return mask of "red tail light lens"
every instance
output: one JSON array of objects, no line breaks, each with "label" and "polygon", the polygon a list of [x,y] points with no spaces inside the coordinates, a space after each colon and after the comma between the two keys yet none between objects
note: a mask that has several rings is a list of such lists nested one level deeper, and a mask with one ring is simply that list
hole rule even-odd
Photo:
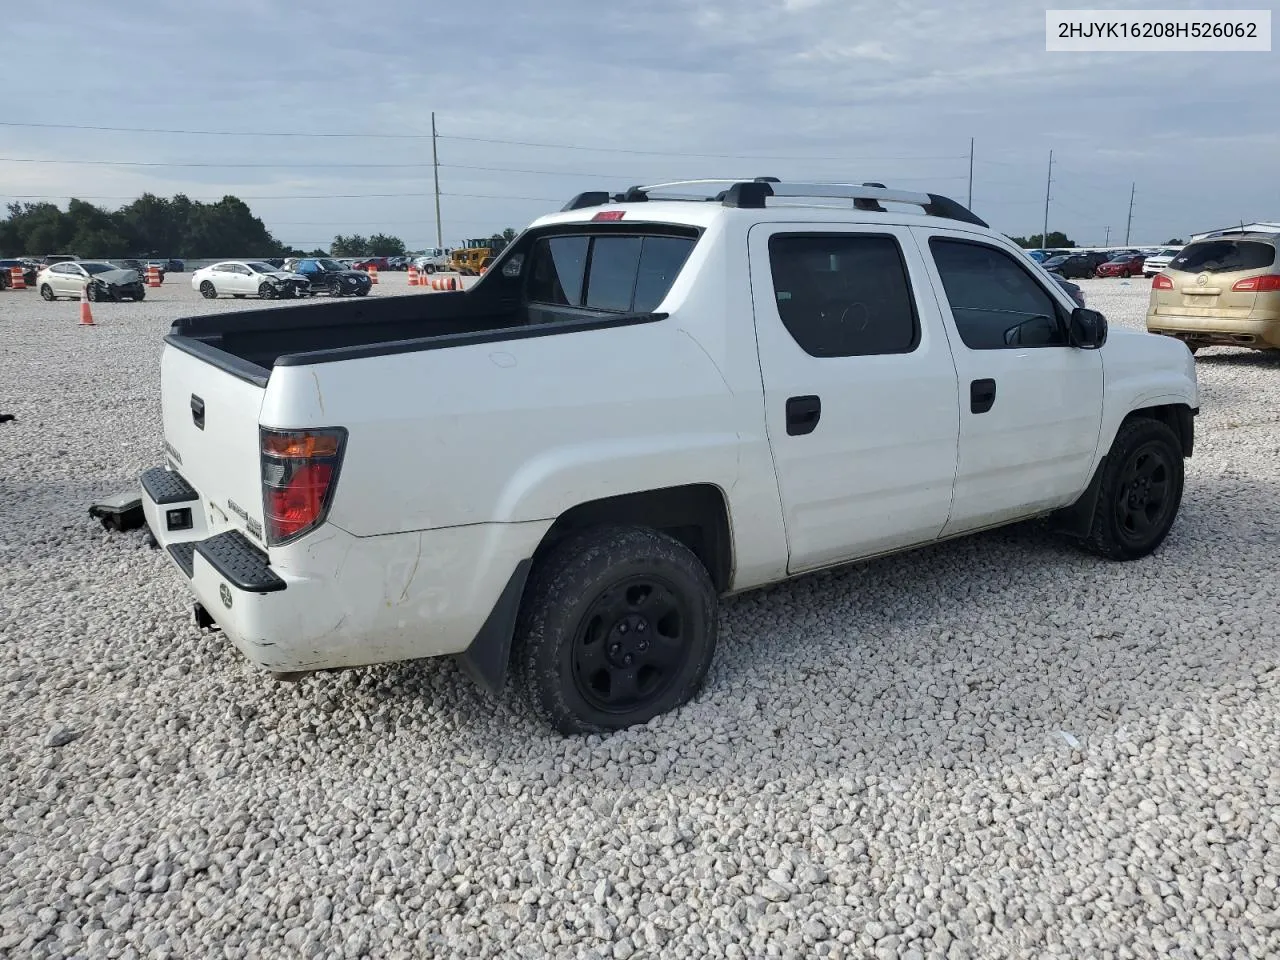
[{"label": "red tail light lens", "polygon": [[1157,274],[1153,280],[1153,289],[1173,289],[1173,283],[1171,278],[1163,274]]},{"label": "red tail light lens", "polygon": [[1236,282],[1231,289],[1237,292],[1273,292],[1280,291],[1280,274],[1270,274],[1268,275],[1246,278]]},{"label": "red tail light lens", "polygon": [[323,523],[332,501],[345,444],[346,431],[339,427],[305,431],[283,431],[265,429],[261,430],[261,456],[265,528],[268,545],[278,545],[296,539]]}]

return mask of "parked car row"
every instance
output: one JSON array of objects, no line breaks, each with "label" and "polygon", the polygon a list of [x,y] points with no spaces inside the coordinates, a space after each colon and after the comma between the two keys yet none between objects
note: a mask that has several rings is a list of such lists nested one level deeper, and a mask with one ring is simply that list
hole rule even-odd
[{"label": "parked car row", "polygon": [[[40,257],[24,257],[0,258],[0,290],[12,287],[12,267],[22,268],[24,282],[28,288],[42,289],[41,275],[50,268],[60,264],[103,265],[115,270],[131,271],[137,273],[140,280],[145,280],[146,271],[152,267],[158,268],[162,282],[167,273],[185,271],[185,261],[175,258],[129,258],[105,260],[84,260],[74,254],[51,254]],[[55,297],[72,294],[59,292],[72,282],[69,278],[77,278],[78,285],[73,294],[78,298],[89,274],[99,278],[104,272],[96,267],[92,271],[86,268],[70,271],[57,271],[47,285]]]}]

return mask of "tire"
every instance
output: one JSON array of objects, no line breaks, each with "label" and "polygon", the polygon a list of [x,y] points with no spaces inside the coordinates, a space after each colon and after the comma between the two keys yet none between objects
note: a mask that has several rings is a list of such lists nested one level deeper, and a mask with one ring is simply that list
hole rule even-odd
[{"label": "tire", "polygon": [[262,299],[275,299],[277,294],[276,290],[271,284],[264,282],[258,287],[258,296]]},{"label": "tire", "polygon": [[371,287],[364,287],[358,288],[355,292],[356,296],[363,297],[367,295],[370,291]]},{"label": "tire", "polygon": [[41,285],[40,290],[40,294],[43,300],[51,302],[57,299],[50,286],[46,283]]},{"label": "tire", "polygon": [[[1136,416],[1122,424],[1108,454],[1096,500],[1092,529],[1083,543],[1090,551],[1111,560],[1133,560],[1149,555],[1163,542],[1176,518],[1183,493],[1184,465],[1181,444],[1171,428],[1161,421]],[[1158,497],[1152,494],[1157,488],[1162,492]]]},{"label": "tire", "polygon": [[436,268],[432,264],[427,264],[424,268],[425,272],[429,275],[436,273]]},{"label": "tire", "polygon": [[[665,534],[643,527],[606,525],[568,536],[536,564],[524,593],[513,649],[513,673],[536,715],[563,734],[605,733],[646,722],[691,700],[705,680],[716,647],[718,596],[704,566],[687,547]],[[634,684],[633,690],[614,685],[620,682]]]},{"label": "tire", "polygon": [[340,282],[335,282],[328,287],[329,295],[333,297],[340,297],[343,295]]},{"label": "tire", "polygon": [[201,282],[199,289],[202,296],[206,299],[215,299],[218,295],[216,289],[211,281],[206,280]]},{"label": "tire", "polygon": [[87,286],[87,299],[92,302],[98,302],[100,298],[97,289],[92,283]]},{"label": "tire", "polygon": [[145,289],[137,293],[134,298],[135,302],[141,302],[146,298]]}]

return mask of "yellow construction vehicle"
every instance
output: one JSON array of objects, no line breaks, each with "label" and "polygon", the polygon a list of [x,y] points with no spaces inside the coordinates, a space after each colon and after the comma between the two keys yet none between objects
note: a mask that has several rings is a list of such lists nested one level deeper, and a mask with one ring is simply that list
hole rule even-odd
[{"label": "yellow construction vehicle", "polygon": [[466,240],[463,246],[454,249],[450,256],[450,269],[464,275],[477,276],[486,260],[496,256],[506,245],[507,241],[498,235],[493,237]]}]

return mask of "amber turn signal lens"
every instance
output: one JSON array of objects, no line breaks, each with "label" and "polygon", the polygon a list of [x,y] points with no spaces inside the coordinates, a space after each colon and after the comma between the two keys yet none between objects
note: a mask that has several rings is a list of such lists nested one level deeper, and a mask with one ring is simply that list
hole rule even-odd
[{"label": "amber turn signal lens", "polygon": [[300,431],[264,433],[262,437],[262,453],[267,456],[292,459],[305,459],[333,457],[338,454],[340,438],[333,434]]}]

